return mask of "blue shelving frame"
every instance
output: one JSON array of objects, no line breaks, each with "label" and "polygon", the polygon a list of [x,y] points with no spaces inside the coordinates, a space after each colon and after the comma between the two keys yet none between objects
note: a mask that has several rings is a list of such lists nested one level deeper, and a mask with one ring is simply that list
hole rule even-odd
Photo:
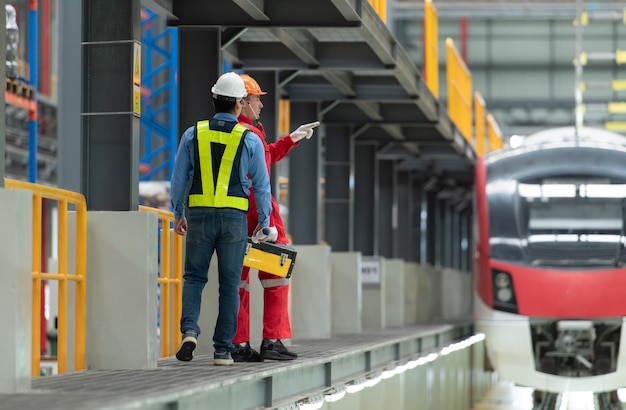
[{"label": "blue shelving frame", "polygon": [[[162,177],[158,179],[170,180],[174,167],[174,162],[178,141],[178,117],[177,113],[178,105],[177,80],[178,66],[178,32],[176,28],[170,27],[155,33],[153,29],[159,16],[145,7],[141,23],[142,27],[142,35],[141,40],[145,58],[144,68],[141,80],[142,88],[142,108],[141,124],[144,136],[144,151],[139,162],[150,165],[149,171],[139,177],[141,181],[154,180],[157,175]],[[162,73],[158,82],[154,78]],[[167,153],[166,160],[163,160],[163,153]],[[155,59],[155,54],[162,57]],[[164,76],[167,80],[161,81]]]}]

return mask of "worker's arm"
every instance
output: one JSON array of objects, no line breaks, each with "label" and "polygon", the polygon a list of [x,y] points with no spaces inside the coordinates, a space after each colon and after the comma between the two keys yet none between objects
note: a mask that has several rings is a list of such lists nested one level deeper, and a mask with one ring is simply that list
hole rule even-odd
[{"label": "worker's arm", "polygon": [[[298,145],[298,142],[294,142],[290,135],[287,135],[272,143],[268,144],[266,149],[269,151],[269,156],[270,160],[268,165],[270,166],[284,158],[294,147]],[[263,136],[267,142],[265,131],[263,126],[260,122],[255,126],[259,131],[263,133],[262,138]]]},{"label": "worker's arm", "polygon": [[[309,139],[313,136],[314,129],[320,125],[319,121],[314,122],[302,125],[292,132],[273,143],[267,145],[270,155],[270,166],[284,158],[295,146],[299,145],[299,141],[304,138]],[[262,124],[258,122],[257,127],[265,134]]]},{"label": "worker's arm", "polygon": [[189,182],[193,177],[194,167],[193,158],[195,125],[186,130],[181,138],[175,158],[175,163],[174,170],[172,175],[170,191],[170,199],[175,219],[181,219],[185,217],[185,210],[189,186]]},{"label": "worker's arm", "polygon": [[249,175],[254,191],[259,224],[262,228],[269,226],[271,210],[272,210],[271,201],[271,188],[265,160],[264,148],[260,138],[255,134],[249,131],[244,138],[244,148],[242,158],[242,171]]}]

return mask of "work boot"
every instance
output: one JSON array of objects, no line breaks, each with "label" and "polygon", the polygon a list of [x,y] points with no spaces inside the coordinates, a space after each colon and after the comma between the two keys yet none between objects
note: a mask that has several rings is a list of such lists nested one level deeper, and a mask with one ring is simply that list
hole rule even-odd
[{"label": "work boot", "polygon": [[214,365],[219,366],[221,366],[232,365],[234,361],[229,352],[225,351],[215,351],[214,354]]},{"label": "work boot", "polygon": [[181,361],[191,361],[193,357],[193,352],[197,345],[197,333],[191,330],[188,330],[183,333],[181,344],[178,349],[176,353],[176,358]]},{"label": "work boot", "polygon": [[284,346],[280,340],[272,341],[269,339],[263,339],[260,350],[260,355],[263,359],[280,360],[292,360],[296,359],[298,355],[295,353],[290,351]]},{"label": "work boot", "polygon": [[251,348],[251,347],[248,341],[244,347],[238,344],[235,344],[235,348],[231,351],[231,355],[235,363],[236,362],[263,362],[263,359],[257,351]]}]

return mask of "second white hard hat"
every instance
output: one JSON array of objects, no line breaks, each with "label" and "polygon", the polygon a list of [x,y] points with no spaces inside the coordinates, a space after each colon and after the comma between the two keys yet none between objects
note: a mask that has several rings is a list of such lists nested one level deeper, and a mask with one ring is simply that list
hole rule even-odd
[{"label": "second white hard hat", "polygon": [[244,82],[240,76],[233,72],[229,72],[220,76],[211,90],[214,98],[230,100],[237,100],[241,99],[247,95]]}]

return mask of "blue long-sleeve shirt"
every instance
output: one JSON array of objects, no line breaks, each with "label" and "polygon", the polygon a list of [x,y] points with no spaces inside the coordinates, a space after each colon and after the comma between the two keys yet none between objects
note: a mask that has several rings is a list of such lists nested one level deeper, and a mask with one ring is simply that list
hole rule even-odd
[{"label": "blue long-sleeve shirt", "polygon": [[[250,180],[255,194],[259,224],[264,227],[269,226],[271,209],[271,191],[269,178],[266,166],[264,148],[260,138],[250,131],[244,138],[239,173],[241,184],[245,192],[249,195]],[[184,132],[179,144],[175,159],[175,166],[171,181],[170,198],[175,218],[179,219],[185,216],[185,208],[192,179],[193,179],[195,165],[194,144],[195,124]],[[233,114],[223,113],[217,113],[213,119],[237,122],[237,118]],[[250,179],[246,178],[249,173]]]}]

